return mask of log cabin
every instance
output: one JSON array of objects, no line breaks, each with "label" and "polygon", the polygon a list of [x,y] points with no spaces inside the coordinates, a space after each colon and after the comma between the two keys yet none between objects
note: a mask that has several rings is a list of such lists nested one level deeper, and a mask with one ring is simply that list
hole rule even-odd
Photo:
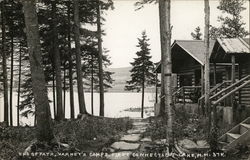
[{"label": "log cabin", "polygon": [[[209,50],[210,54],[210,100],[212,105],[222,107],[225,121],[230,124],[233,120],[233,113],[236,108],[243,108],[250,111],[250,54],[249,39],[236,38],[230,39],[223,39],[219,38],[215,40],[210,40],[210,46]],[[187,103],[198,104],[192,106],[197,107],[198,112],[202,108],[204,100],[203,92],[204,94],[204,82],[203,78],[204,72],[204,66],[205,52],[204,41],[198,40],[175,40],[171,47],[172,70],[173,102],[176,103],[181,103],[185,105]],[[158,115],[160,105],[158,101],[160,95],[156,95],[155,114]],[[156,74],[161,72],[161,63],[158,63],[155,70]],[[159,83],[156,87],[157,94],[159,93]],[[243,118],[250,115],[245,115]]]}]

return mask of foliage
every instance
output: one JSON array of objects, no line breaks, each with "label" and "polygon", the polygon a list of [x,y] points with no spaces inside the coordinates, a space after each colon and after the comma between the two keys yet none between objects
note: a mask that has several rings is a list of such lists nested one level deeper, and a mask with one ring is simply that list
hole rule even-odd
[{"label": "foliage", "polygon": [[[114,141],[121,132],[124,132],[132,127],[132,126],[131,122],[127,119],[120,118],[118,119],[105,118],[97,117],[87,117],[82,120],[78,120],[62,122],[57,125],[55,129],[55,134],[56,134],[59,141],[65,143],[70,144],[70,146],[75,147],[82,150],[87,150],[91,145],[95,145],[103,143],[111,143],[107,141]],[[95,149],[101,149],[96,146]],[[103,145],[102,145],[98,147],[103,147]]]},{"label": "foliage", "polygon": [[136,1],[134,5],[137,7],[136,10],[142,9],[143,8],[145,4],[157,3],[158,0],[138,0],[137,3]]},{"label": "foliage", "polygon": [[210,30],[211,32],[210,34],[213,39],[217,37],[235,38],[240,37],[242,38],[247,36],[248,35],[249,35],[248,31],[244,28],[245,24],[242,20],[241,12],[245,10],[247,8],[243,7],[243,6],[246,1],[244,0],[220,0],[220,3],[218,7],[217,8],[222,11],[223,14],[226,14],[218,17],[218,20],[221,24],[221,26],[217,28],[212,26],[211,26]]},{"label": "foliage", "polygon": [[[91,74],[91,65],[92,59],[94,62],[93,68],[94,74],[94,86],[96,90],[98,90],[99,84],[97,62],[98,64],[97,55],[98,57],[97,44],[97,31],[95,31],[96,23],[96,17],[97,15],[96,10],[97,0],[88,0],[86,1],[80,1],[80,21],[83,27],[80,31],[82,37],[81,40],[81,48],[83,65],[82,69],[84,77],[85,87],[90,86]],[[56,14],[56,20],[57,24],[56,27],[58,34],[58,45],[61,58],[61,65],[64,70],[66,74],[62,74],[63,82],[66,86],[62,89],[68,90],[69,88],[68,81],[69,77],[67,73],[69,69],[69,56],[72,56],[73,66],[72,71],[75,72],[76,71],[75,66],[75,51],[73,39],[72,31],[73,25],[73,8],[72,1],[57,1]],[[52,24],[52,14],[51,1],[45,0],[41,0],[37,5],[39,28],[41,41],[42,57],[42,62],[44,70],[46,81],[50,89],[54,80],[55,69],[54,60],[53,43]],[[23,116],[27,116],[34,113],[34,105],[33,94],[31,86],[31,79],[28,62],[24,60],[23,73],[23,82],[21,88],[21,95],[22,99],[20,108],[21,108]],[[104,89],[110,88],[113,81],[112,76],[113,72],[104,71]],[[113,8],[113,2],[109,0],[106,2],[101,2],[101,9],[104,11]],[[111,63],[107,50],[103,56],[103,63],[104,67],[108,67]],[[68,43],[68,35],[70,35],[71,39],[72,48],[69,48]],[[26,51],[24,59],[28,60]],[[74,82],[75,76],[73,72],[73,84]],[[102,16],[102,22],[106,21]],[[91,55],[95,56],[91,59]],[[67,14],[69,9],[69,15]]]},{"label": "foliage", "polygon": [[[194,141],[199,140],[206,139],[206,128],[203,127],[208,125],[206,125],[208,120],[196,114],[192,114],[187,112],[183,107],[179,107],[175,109],[174,114],[175,112],[174,118],[175,118],[173,126],[174,126],[174,134],[176,139],[180,139],[187,138],[194,140]],[[145,134],[147,136],[151,136],[153,140],[154,139],[165,139],[166,137],[166,121],[164,117],[156,117],[152,122]]]},{"label": "foliage", "polygon": [[202,33],[200,32],[201,30],[199,26],[195,28],[194,32],[191,32],[191,35],[194,40],[202,40],[201,35],[202,37]]},{"label": "foliage", "polygon": [[[127,118],[120,118],[116,119],[110,118],[97,117],[89,116],[91,117],[86,117],[82,120],[75,120],[58,122],[54,122],[54,133],[57,141],[69,144],[71,148],[76,148],[81,150],[79,151],[88,151],[88,150],[97,152],[107,145],[109,145],[124,132],[132,127],[132,122]],[[5,124],[0,124],[0,151],[0,159],[10,160],[17,157],[18,152],[22,152],[31,144],[35,137],[35,127],[7,127],[3,125]],[[67,160],[70,157],[66,157]]]},{"label": "foliage", "polygon": [[134,67],[130,70],[131,74],[131,80],[125,82],[129,85],[127,85],[125,86],[125,90],[136,90],[138,93],[142,88],[143,87],[148,85],[152,85],[155,84],[155,76],[153,72],[154,68],[154,65],[151,59],[149,46],[150,46],[148,42],[149,40],[147,37],[145,30],[143,33],[142,31],[142,37],[137,39],[139,40],[137,47],[141,50],[136,52],[137,58],[134,58],[134,62],[133,62],[130,64]]}]

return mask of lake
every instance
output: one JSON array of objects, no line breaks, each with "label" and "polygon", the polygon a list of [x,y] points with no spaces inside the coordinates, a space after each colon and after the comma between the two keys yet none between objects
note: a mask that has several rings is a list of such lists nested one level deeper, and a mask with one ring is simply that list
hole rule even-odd
[{"label": "lake", "polygon": [[[140,117],[141,112],[137,112],[125,111],[123,110],[127,110],[130,108],[137,108],[141,106],[141,93],[118,93],[108,92],[104,94],[105,102],[105,117],[123,117],[127,116],[132,117]],[[145,93],[145,101],[144,103],[146,108],[147,108],[144,113],[144,117],[147,117],[154,114],[152,112],[154,103],[153,98],[154,100],[154,93]],[[17,95],[15,92],[13,95],[13,122],[16,126],[17,112],[16,106],[17,102]],[[99,115],[99,93],[94,93],[94,115]],[[91,94],[89,93],[85,93],[85,98],[86,106],[88,113],[91,113]],[[20,116],[21,124],[23,125],[27,124],[29,125],[33,125],[34,118],[31,116],[28,118],[23,117],[21,118]],[[69,92],[66,92],[66,118],[70,118],[70,111]],[[77,92],[74,93],[75,105],[75,113],[76,117],[79,112],[78,101],[78,97]],[[0,102],[0,121],[3,121],[3,98],[1,95]],[[53,114],[53,103],[50,103],[52,116]],[[49,93],[49,97],[52,101],[52,92]]]}]

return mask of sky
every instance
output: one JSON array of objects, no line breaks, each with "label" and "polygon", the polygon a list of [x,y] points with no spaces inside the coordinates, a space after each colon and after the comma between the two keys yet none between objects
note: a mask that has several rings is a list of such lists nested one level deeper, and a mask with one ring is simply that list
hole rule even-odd
[{"label": "sky", "polygon": [[[158,62],[160,59],[160,44],[159,21],[159,15],[158,4],[147,4],[142,10],[135,11],[136,7],[134,6],[135,0],[114,0],[114,10],[105,11],[103,14],[106,20],[105,24],[102,26],[106,33],[106,36],[103,37],[103,47],[108,49],[110,53],[108,53],[111,58],[112,64],[110,68],[128,67],[135,57],[135,54],[138,49],[136,46],[138,42],[137,38],[141,36],[141,32],[145,30],[148,36],[150,45],[151,53],[153,62]],[[171,25],[173,26],[172,35],[172,40],[192,40],[191,34],[197,26],[200,26],[202,33],[204,29],[204,4],[203,0],[172,0],[171,5]],[[211,25],[216,26],[220,24],[217,20],[217,17],[223,13],[217,9],[219,2],[218,0],[210,0],[210,21]],[[249,32],[249,0],[245,6],[247,8],[243,13],[242,11],[243,20],[246,24],[246,28]]]}]

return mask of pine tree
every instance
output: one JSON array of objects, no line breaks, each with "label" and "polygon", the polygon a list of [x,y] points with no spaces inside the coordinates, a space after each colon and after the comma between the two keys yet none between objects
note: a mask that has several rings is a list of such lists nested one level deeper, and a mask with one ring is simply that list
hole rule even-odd
[{"label": "pine tree", "polygon": [[76,60],[77,84],[78,92],[79,108],[80,114],[87,114],[87,110],[86,109],[84,93],[83,86],[83,75],[81,70],[82,66],[81,59],[80,40],[80,29],[79,12],[79,0],[74,0],[73,7],[74,5],[74,36],[76,52]]},{"label": "pine tree", "polygon": [[102,116],[104,116],[104,95],[103,78],[103,64],[102,60],[103,60],[102,56],[103,52],[102,45],[102,39],[101,35],[102,37],[101,20],[101,11],[100,0],[98,0],[97,5],[97,24],[98,40],[98,54],[99,52],[98,57],[99,71],[98,73],[99,77],[99,81],[100,97],[100,111],[99,115]]},{"label": "pine tree", "polygon": [[242,19],[241,12],[245,10],[247,8],[243,7],[243,6],[246,1],[247,0],[220,0],[220,3],[218,7],[217,8],[222,11],[225,15],[225,16],[222,15],[218,17],[218,20],[221,24],[221,26],[217,28],[216,27],[212,27],[210,28],[211,32],[210,36],[213,40],[214,39],[218,37],[235,38],[239,37],[243,38],[250,34],[249,33],[244,27],[246,23],[242,21]]},{"label": "pine tree", "polygon": [[51,142],[52,139],[54,139],[53,130],[51,125],[50,109],[48,97],[47,92],[45,77],[43,71],[41,63],[41,50],[39,32],[38,20],[37,18],[36,7],[34,1],[26,0],[22,0],[23,5],[23,9],[25,17],[25,21],[27,34],[27,39],[29,51],[30,68],[31,72],[32,82],[32,88],[34,95],[34,99],[36,106],[37,129],[36,136],[37,134],[37,140],[41,142]]},{"label": "pine tree", "polygon": [[131,74],[131,80],[127,81],[127,85],[125,86],[125,90],[135,90],[138,92],[142,90],[141,116],[143,119],[144,101],[144,93],[145,87],[149,85],[153,85],[155,82],[155,77],[153,73],[154,67],[154,65],[152,61],[151,60],[149,45],[147,36],[145,31],[142,32],[142,37],[137,39],[139,40],[137,47],[141,49],[140,50],[136,52],[137,57],[133,59],[135,60],[130,64],[134,67],[130,70]]},{"label": "pine tree", "polygon": [[202,33],[200,32],[201,30],[199,26],[195,28],[194,32],[191,32],[191,35],[194,40],[202,40],[201,35],[202,37]]},{"label": "pine tree", "polygon": [[8,126],[9,122],[9,114],[8,107],[9,109],[8,100],[8,86],[7,69],[7,61],[6,46],[6,16],[5,18],[6,10],[6,2],[5,0],[1,2],[1,23],[2,29],[1,27],[2,33],[2,44],[1,48],[2,56],[2,63],[3,77],[3,81],[4,99],[4,121]]}]

